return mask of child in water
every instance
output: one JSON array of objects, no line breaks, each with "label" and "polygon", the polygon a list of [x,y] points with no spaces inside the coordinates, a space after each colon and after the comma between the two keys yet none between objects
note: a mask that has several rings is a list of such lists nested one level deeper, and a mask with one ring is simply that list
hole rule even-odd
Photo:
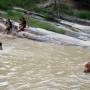
[{"label": "child in water", "polygon": [[85,64],[85,67],[84,72],[86,73],[90,73],[90,62],[89,62]]},{"label": "child in water", "polygon": [[5,21],[6,28],[4,33],[9,34],[12,32],[12,21],[11,23],[10,19],[7,19],[6,23]]}]

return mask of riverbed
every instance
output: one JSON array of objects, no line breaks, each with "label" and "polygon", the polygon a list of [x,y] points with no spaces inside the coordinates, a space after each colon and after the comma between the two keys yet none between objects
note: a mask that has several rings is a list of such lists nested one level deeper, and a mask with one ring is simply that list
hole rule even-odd
[{"label": "riverbed", "polygon": [[3,51],[0,51],[0,90],[89,90],[90,88],[90,74],[87,74],[83,73],[84,64],[89,60],[90,56],[90,52],[88,49],[80,47],[72,46],[68,46],[60,45],[52,43],[48,43],[35,41],[24,38],[18,38],[14,36],[9,36],[11,37],[1,37],[0,40],[3,44]]}]

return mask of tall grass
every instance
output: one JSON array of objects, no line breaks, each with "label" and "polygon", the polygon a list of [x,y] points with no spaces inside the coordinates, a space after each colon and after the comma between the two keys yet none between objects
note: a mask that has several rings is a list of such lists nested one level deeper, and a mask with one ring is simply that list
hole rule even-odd
[{"label": "tall grass", "polygon": [[40,21],[36,20],[37,19],[30,18],[29,21],[29,25],[33,27],[41,28],[51,31],[58,33],[64,34],[66,32],[64,30],[56,27],[50,24]]}]

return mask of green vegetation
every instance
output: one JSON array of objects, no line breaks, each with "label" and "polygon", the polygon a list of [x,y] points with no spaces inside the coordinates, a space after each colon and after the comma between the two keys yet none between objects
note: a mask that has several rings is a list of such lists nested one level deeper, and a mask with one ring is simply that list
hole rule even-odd
[{"label": "green vegetation", "polygon": [[11,0],[0,0],[0,9],[2,10],[6,10],[11,9],[12,5],[11,2]]},{"label": "green vegetation", "polygon": [[58,33],[64,34],[66,32],[64,30],[56,27],[50,24],[40,21],[36,20],[31,18],[29,21],[29,24],[32,26],[39,28],[43,28],[47,30],[52,31]]},{"label": "green vegetation", "polygon": [[[23,7],[25,9],[29,10],[34,11],[43,15],[46,19],[51,20],[55,21],[54,20],[55,11],[54,4],[52,4],[47,7],[43,7],[43,4],[41,7],[37,5],[38,3],[46,1],[44,0],[23,0],[25,1],[21,0],[0,0],[0,9],[2,10],[6,10],[4,11],[8,10],[6,11],[11,10],[13,10],[11,9],[15,6],[19,7]],[[65,4],[60,3],[60,10],[59,8],[60,12],[59,10],[60,14],[64,15],[62,14],[64,14],[77,17],[80,18],[86,19],[90,20],[90,16],[89,18],[90,14],[90,11],[84,10],[79,9],[81,10],[77,10],[68,5],[64,3]],[[77,6],[77,7],[81,5],[83,6],[87,5],[87,9],[88,7],[88,6],[90,2],[89,0],[82,0],[84,1],[80,0],[76,0],[78,1],[74,0]],[[9,13],[13,14],[10,12],[9,12]]]},{"label": "green vegetation", "polygon": [[22,7],[28,9],[32,9],[35,5],[36,7],[36,3],[37,3],[41,0],[23,0],[25,1],[21,0],[0,0],[0,9],[5,10],[12,9],[13,6],[17,6]]},{"label": "green vegetation", "polygon": [[74,16],[78,17],[79,18],[90,20],[90,11],[82,10],[78,11],[77,10],[74,14]]},{"label": "green vegetation", "polygon": [[[60,14],[62,15],[66,15],[73,16],[78,18],[90,20],[90,11],[88,10],[80,10],[73,8],[72,8],[69,6],[65,4],[61,4],[60,7],[61,7],[60,10]],[[49,8],[47,9],[52,8],[52,12],[53,11],[53,7],[51,6],[50,8],[50,6],[46,8]],[[52,19],[53,21],[53,18]]]},{"label": "green vegetation", "polygon": [[8,14],[3,17],[14,19],[12,20],[14,20],[18,21],[22,15],[20,12],[8,10],[7,13]]},{"label": "green vegetation", "polygon": [[79,10],[72,8],[68,7],[70,6],[63,5],[61,9],[62,16],[64,14],[65,14],[79,18],[83,19],[90,20],[90,11],[86,10]]},{"label": "green vegetation", "polygon": [[64,4],[61,4],[60,7],[61,7],[60,10],[61,14],[65,14],[72,15],[74,14],[73,10],[74,9],[69,6]]},{"label": "green vegetation", "polygon": [[[46,23],[42,21],[32,18],[26,17],[26,19],[28,23],[29,26],[40,28],[46,29],[50,31],[52,31],[58,33],[64,34],[65,31],[62,29],[56,27],[48,23]],[[8,18],[10,18],[11,19],[19,22],[19,20],[23,15],[21,12],[8,10],[7,13],[8,14],[2,15],[1,16],[1,17]]]},{"label": "green vegetation", "polygon": [[[75,8],[73,8],[70,6],[64,3],[62,3],[64,4],[60,3],[60,8],[58,3],[58,6],[56,3],[57,7],[56,9],[54,3],[49,5],[50,6],[44,7],[42,6],[44,5],[38,6],[41,4],[39,3],[47,0],[24,0],[26,1],[20,0],[0,0],[0,9],[7,12],[7,14],[0,14],[0,16],[6,18],[10,18],[19,22],[20,16],[21,18],[23,14],[22,13],[22,12],[13,10],[13,7],[19,7],[32,11],[36,12],[40,14],[46,19],[51,21],[55,21],[55,15],[59,15],[57,14],[56,14],[59,9],[60,14],[63,15],[68,15],[84,19],[86,19],[90,20],[90,11],[81,9],[79,10]],[[52,25],[53,24],[46,23],[42,21],[32,18],[29,18],[28,16],[27,22],[28,20],[28,25],[33,26],[31,27],[36,27],[45,29],[55,32],[64,34],[64,30],[63,30]],[[90,3],[90,1],[86,0],[83,0],[83,3],[82,0],[78,0],[77,2],[76,0],[76,5],[77,5],[81,3],[83,6],[83,4],[87,4],[90,5],[87,3]]]},{"label": "green vegetation", "polygon": [[73,8],[71,8],[71,7],[64,4],[62,4],[60,10],[61,14],[63,15],[64,14],[76,17],[78,18],[90,20],[90,11],[86,10],[80,10]]}]

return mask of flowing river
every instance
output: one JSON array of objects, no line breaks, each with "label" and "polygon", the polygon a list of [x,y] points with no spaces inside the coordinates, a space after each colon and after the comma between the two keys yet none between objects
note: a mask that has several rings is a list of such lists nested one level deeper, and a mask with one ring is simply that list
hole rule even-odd
[{"label": "flowing river", "polygon": [[4,50],[0,51],[0,90],[90,90],[90,74],[87,74],[83,73],[84,64],[89,60],[90,54],[90,50],[84,48],[72,46],[67,46],[50,43],[39,42],[22,38],[10,37],[0,37],[0,40],[3,44],[3,49]]}]

